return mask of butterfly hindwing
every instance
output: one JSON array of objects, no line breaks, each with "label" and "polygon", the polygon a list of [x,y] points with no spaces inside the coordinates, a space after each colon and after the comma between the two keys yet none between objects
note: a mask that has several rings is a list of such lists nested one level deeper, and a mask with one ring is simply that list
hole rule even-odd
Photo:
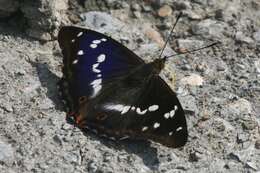
[{"label": "butterfly hindwing", "polygon": [[139,125],[141,129],[140,133],[141,133],[143,137],[146,137],[155,141],[171,147],[178,147],[182,146],[186,143],[188,134],[187,129],[186,121],[182,107],[175,94],[167,84],[158,76],[154,76],[146,86],[147,91],[141,100],[136,104],[142,107],[148,109],[147,113],[142,117],[142,121]]},{"label": "butterfly hindwing", "polygon": [[[131,138],[138,139],[150,139],[171,147],[179,147],[184,145],[187,140],[187,127],[184,112],[175,94],[163,80],[158,76],[151,76],[147,81],[143,80],[146,76],[142,69],[149,69],[150,64],[147,64],[125,78],[114,81],[107,85],[99,96],[95,99],[81,107],[82,109],[79,111],[77,116],[78,122],[81,128],[86,128],[98,130],[98,133],[119,139]],[[130,82],[134,80],[134,83]]]}]

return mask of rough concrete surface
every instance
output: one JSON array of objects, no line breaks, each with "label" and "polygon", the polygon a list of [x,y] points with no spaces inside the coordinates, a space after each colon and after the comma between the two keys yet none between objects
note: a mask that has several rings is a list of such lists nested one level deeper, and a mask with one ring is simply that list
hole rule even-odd
[{"label": "rough concrete surface", "polygon": [[[160,172],[164,173],[181,172],[260,172],[260,38],[260,2],[256,0],[243,1],[239,0],[232,1],[226,0],[148,0],[144,1],[88,0],[53,1],[49,0],[0,0],[0,154],[0,172],[6,173],[23,172],[124,172]],[[135,52],[146,61],[157,58],[175,20],[181,10],[184,14],[177,25],[164,54],[169,55],[175,52],[180,52],[186,49],[191,50],[211,43],[215,41],[222,41],[219,45],[189,54],[176,56],[170,59],[161,75],[176,92],[184,108],[190,110],[186,115],[189,131],[189,137],[188,142],[183,148],[173,149],[151,142],[132,141],[114,142],[99,137],[91,133],[83,133],[77,128],[65,121],[65,110],[59,97],[56,85],[61,76],[62,56],[56,38],[58,30],[61,26],[71,24],[87,27],[110,35]]]}]

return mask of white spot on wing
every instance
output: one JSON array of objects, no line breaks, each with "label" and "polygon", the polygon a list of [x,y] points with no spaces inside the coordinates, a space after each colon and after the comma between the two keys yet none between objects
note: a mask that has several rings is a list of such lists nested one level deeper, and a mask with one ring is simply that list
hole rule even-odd
[{"label": "white spot on wing", "polygon": [[101,41],[105,41],[104,42],[108,40],[106,38],[102,38]]},{"label": "white spot on wing", "polygon": [[123,111],[124,107],[126,106],[122,104],[108,104],[104,106],[105,109],[110,110],[114,110],[119,112]]},{"label": "white spot on wing", "polygon": [[84,54],[83,50],[79,50],[77,54],[79,55],[83,55]]},{"label": "white spot on wing", "polygon": [[155,111],[159,109],[159,106],[157,105],[153,105],[149,107],[148,110],[151,111]]},{"label": "white spot on wing", "polygon": [[178,106],[176,104],[174,107],[175,112],[178,108]]},{"label": "white spot on wing", "polygon": [[100,74],[97,75],[98,79],[99,78],[103,76]]},{"label": "white spot on wing", "polygon": [[158,128],[160,125],[160,123],[156,122],[156,124],[155,122],[153,126],[155,129]]},{"label": "white spot on wing", "polygon": [[96,48],[97,46],[97,44],[90,44],[91,49],[92,48]]},{"label": "white spot on wing", "polygon": [[164,114],[165,119],[168,119],[170,116],[170,112],[169,114],[168,112]]},{"label": "white spot on wing", "polygon": [[172,119],[175,114],[175,110],[171,110],[170,112],[170,116]]},{"label": "white spot on wing", "polygon": [[101,43],[101,41],[99,40],[93,40],[92,43],[97,44]]},{"label": "white spot on wing", "polygon": [[104,62],[106,57],[105,54],[100,54],[97,58],[97,62],[102,63],[100,62]]},{"label": "white spot on wing", "polygon": [[75,39],[72,39],[71,42],[74,43],[75,41]]},{"label": "white spot on wing", "polygon": [[76,59],[71,63],[73,64],[77,64],[78,62],[78,60]]},{"label": "white spot on wing", "polygon": [[148,130],[148,127],[146,126],[145,125],[142,129],[142,131],[144,131]]},{"label": "white spot on wing", "polygon": [[79,32],[77,35],[77,37],[80,37],[83,33],[84,32]]},{"label": "white spot on wing", "polygon": [[102,86],[100,85],[96,85],[98,86],[93,86],[94,91],[91,97],[92,97],[92,98],[96,96],[102,88]]},{"label": "white spot on wing", "polygon": [[92,81],[90,85],[92,85],[94,90],[92,96],[91,95],[92,98],[96,96],[102,88],[101,83],[102,83],[102,79],[97,79],[93,81]]},{"label": "white spot on wing", "polygon": [[169,136],[172,136],[173,132],[171,132],[173,131],[169,132]]},{"label": "white spot on wing", "polygon": [[125,136],[118,139],[121,140],[128,139],[129,137],[130,136]]},{"label": "white spot on wing", "polygon": [[95,63],[97,64],[93,64],[92,67],[92,71],[96,73],[100,73],[102,71],[96,68],[99,66],[99,63]]},{"label": "white spot on wing", "polygon": [[136,109],[135,106],[132,106],[131,109],[133,111]]},{"label": "white spot on wing", "polygon": [[123,110],[122,110],[121,114],[124,114],[128,112],[131,107],[132,106],[124,106]]},{"label": "white spot on wing", "polygon": [[146,113],[147,111],[147,109],[142,110],[138,107],[136,110],[137,114],[142,115]]},{"label": "white spot on wing", "polygon": [[179,127],[175,130],[178,131],[179,131],[183,129],[182,127]]}]

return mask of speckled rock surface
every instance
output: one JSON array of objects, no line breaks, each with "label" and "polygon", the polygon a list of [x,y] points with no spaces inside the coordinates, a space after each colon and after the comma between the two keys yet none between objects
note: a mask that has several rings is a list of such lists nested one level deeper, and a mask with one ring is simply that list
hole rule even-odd
[{"label": "speckled rock surface", "polygon": [[[42,0],[38,1],[7,1],[1,0],[0,4],[6,4],[6,8],[0,7],[0,160],[0,172],[56,172],[83,172],[160,172],[164,173],[183,172],[260,172],[260,135],[259,131],[260,123],[260,51],[259,47],[260,9],[260,4],[258,0],[241,1],[215,0],[202,1],[198,0],[186,0],[181,2],[176,0],[121,1],[107,0],[101,2],[96,0],[83,1],[79,4],[75,0],[63,1]],[[186,114],[189,131],[189,137],[188,142],[183,148],[173,149],[155,143],[135,141],[114,142],[99,137],[91,133],[83,133],[78,129],[65,121],[65,110],[59,97],[56,85],[61,76],[62,56],[56,39],[58,28],[63,25],[76,24],[108,34],[135,52],[147,62],[158,57],[162,44],[166,39],[175,20],[177,15],[181,10],[184,14],[179,22],[164,54],[169,55],[180,49],[186,49],[190,50],[217,41],[222,41],[220,45],[189,54],[175,56],[167,62],[166,67],[161,75],[176,92],[184,108],[190,111]],[[166,6],[166,15],[158,15],[158,10]]]}]

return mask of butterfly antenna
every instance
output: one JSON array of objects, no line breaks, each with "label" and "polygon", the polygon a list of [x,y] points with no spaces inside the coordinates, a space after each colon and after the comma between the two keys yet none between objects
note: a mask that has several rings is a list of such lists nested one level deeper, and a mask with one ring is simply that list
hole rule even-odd
[{"label": "butterfly antenna", "polygon": [[174,29],[182,15],[182,12],[180,12],[179,15],[178,15],[176,20],[171,30],[170,34],[169,34],[165,43],[159,56],[159,60],[160,59],[163,53],[163,52],[165,49],[167,45],[167,43],[168,43],[170,38],[172,34]]},{"label": "butterfly antenna", "polygon": [[215,45],[220,44],[222,43],[218,41],[219,42],[215,42],[209,45],[196,49],[191,50],[187,50],[187,51],[175,54],[163,57],[166,59],[170,58],[171,57],[183,54],[194,53],[192,52],[200,51],[200,50],[215,46]]}]

